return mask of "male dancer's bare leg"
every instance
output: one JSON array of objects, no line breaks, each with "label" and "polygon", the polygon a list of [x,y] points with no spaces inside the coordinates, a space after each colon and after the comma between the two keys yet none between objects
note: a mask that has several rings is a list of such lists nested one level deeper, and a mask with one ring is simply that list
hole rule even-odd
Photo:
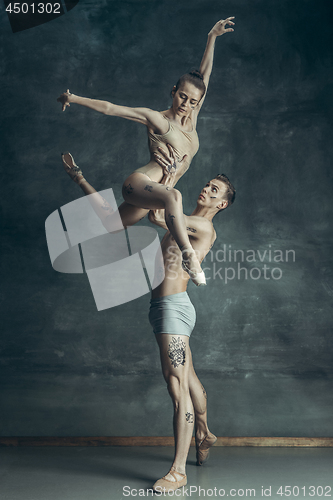
[{"label": "male dancer's bare leg", "polygon": [[[173,423],[175,443],[175,453],[173,462],[170,470],[174,472],[177,480],[180,481],[186,473],[186,461],[193,433],[194,417],[193,405],[190,394],[189,385],[189,336],[181,335],[157,334],[156,338],[160,348],[160,352],[163,374],[167,384],[168,390],[173,402],[174,408],[174,416]],[[175,482],[175,477],[169,473],[164,477],[171,482]]]},{"label": "male dancer's bare leg", "polygon": [[171,487],[176,480],[181,481],[186,473],[186,463],[193,432],[193,420],[195,420],[197,451],[197,465],[201,465],[208,457],[209,449],[217,439],[209,430],[207,422],[207,395],[194,370],[189,342],[189,337],[182,335],[157,334],[156,338],[159,345],[163,374],[168,386],[168,390],[174,405],[174,418],[173,422],[175,443],[175,455],[170,471],[174,471],[175,476],[169,473],[163,477],[171,484],[160,483],[163,479],[155,483],[154,487],[164,484],[166,488]]},{"label": "male dancer's bare leg", "polygon": [[196,374],[193,366],[192,355],[189,348],[189,359],[190,363],[189,378],[189,387],[195,415],[195,437],[197,452],[197,465],[201,465],[208,459],[210,447],[216,442],[216,436],[209,431],[207,420],[207,394],[204,388]]}]

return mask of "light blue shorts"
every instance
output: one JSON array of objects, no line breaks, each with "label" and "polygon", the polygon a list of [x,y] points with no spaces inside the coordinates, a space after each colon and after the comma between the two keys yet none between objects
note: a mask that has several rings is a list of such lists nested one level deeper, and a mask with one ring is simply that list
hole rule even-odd
[{"label": "light blue shorts", "polygon": [[155,334],[161,334],[159,333],[178,335],[187,335],[189,338],[195,325],[196,317],[195,309],[189,298],[187,291],[175,294],[161,297],[155,299],[151,299],[150,304],[149,320]]}]

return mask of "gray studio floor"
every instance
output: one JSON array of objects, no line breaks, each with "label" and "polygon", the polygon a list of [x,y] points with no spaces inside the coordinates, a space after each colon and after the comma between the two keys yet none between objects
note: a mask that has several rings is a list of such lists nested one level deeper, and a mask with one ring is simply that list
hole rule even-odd
[{"label": "gray studio floor", "polygon": [[[173,455],[173,449],[169,447],[13,447],[0,449],[0,500],[118,500],[126,498],[151,498],[152,494],[147,490],[155,481],[167,472]],[[202,467],[195,467],[195,450],[191,447],[187,467],[188,484],[184,491],[177,490],[177,498],[190,498],[253,497],[281,499],[287,497],[312,499],[333,497],[333,448],[274,448],[214,447],[211,452],[210,460]],[[167,494],[159,497],[168,498]],[[202,489],[199,496],[199,485]]]}]

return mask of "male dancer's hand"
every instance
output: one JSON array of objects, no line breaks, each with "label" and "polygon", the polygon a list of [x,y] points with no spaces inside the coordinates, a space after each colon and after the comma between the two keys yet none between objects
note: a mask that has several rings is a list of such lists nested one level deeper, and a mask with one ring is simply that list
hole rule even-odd
[{"label": "male dancer's hand", "polygon": [[159,147],[158,150],[160,154],[154,153],[155,160],[163,169],[164,175],[169,176],[174,176],[176,173],[179,167],[181,167],[183,163],[187,156],[188,155],[184,155],[182,159],[177,158],[175,154],[174,150],[170,144],[167,143],[168,153],[163,149]]},{"label": "male dancer's hand", "polygon": [[[163,171],[163,177],[160,183],[165,186],[167,190],[171,189],[175,184],[177,180],[176,175],[178,168],[182,166],[182,162],[186,159],[187,155],[186,155],[180,160],[177,158],[171,145],[167,143],[168,152],[161,148],[157,148],[160,154],[154,152],[155,161],[162,167]],[[169,230],[165,223],[164,209],[158,209],[154,210],[150,210],[148,215],[148,219],[153,223],[160,226],[167,230]]]}]

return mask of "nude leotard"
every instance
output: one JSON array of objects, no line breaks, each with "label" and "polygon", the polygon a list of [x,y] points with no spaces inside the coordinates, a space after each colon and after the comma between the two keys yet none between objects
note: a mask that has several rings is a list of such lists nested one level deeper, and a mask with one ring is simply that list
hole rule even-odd
[{"label": "nude leotard", "polygon": [[157,151],[159,147],[166,149],[166,144],[170,144],[173,148],[177,157],[182,158],[186,153],[187,157],[182,166],[182,170],[179,174],[183,175],[189,167],[190,164],[199,147],[199,141],[197,133],[194,128],[190,131],[184,131],[174,125],[163,115],[165,119],[167,119],[169,123],[169,130],[164,134],[155,134],[148,131],[148,143],[151,155],[151,161],[147,165],[136,170],[136,172],[141,172],[149,176],[151,171],[156,169],[157,164],[154,160],[153,154]]}]

